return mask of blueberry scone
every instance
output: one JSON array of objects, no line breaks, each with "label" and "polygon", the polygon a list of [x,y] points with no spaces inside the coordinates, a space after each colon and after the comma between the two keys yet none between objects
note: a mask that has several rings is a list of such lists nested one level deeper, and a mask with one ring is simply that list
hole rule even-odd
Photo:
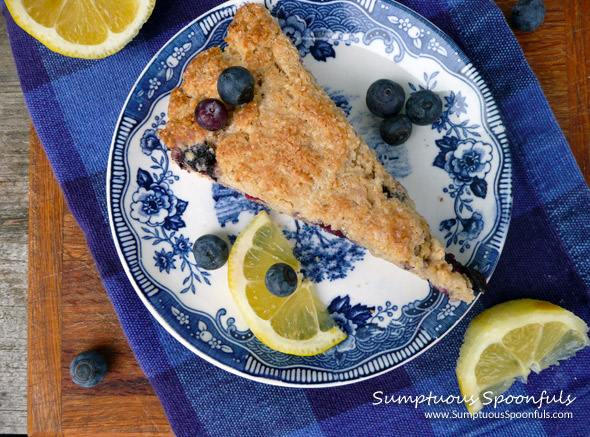
[{"label": "blueberry scone", "polygon": [[[417,211],[405,188],[389,174],[373,152],[347,121],[342,110],[337,107],[304,66],[294,45],[282,32],[277,22],[262,5],[248,4],[238,9],[233,22],[229,27],[224,51],[216,47],[200,53],[187,67],[182,85],[171,93],[168,113],[169,121],[157,134],[171,152],[172,157],[181,167],[245,194],[276,211],[331,230],[367,248],[372,254],[418,275],[452,298],[470,302],[473,298],[473,290],[479,291],[486,283],[482,275],[458,264],[431,234],[427,222]],[[223,102],[218,89],[219,76],[230,67],[250,73],[252,82],[252,91],[247,103],[232,105]],[[209,124],[197,123],[199,104],[208,106]]]}]

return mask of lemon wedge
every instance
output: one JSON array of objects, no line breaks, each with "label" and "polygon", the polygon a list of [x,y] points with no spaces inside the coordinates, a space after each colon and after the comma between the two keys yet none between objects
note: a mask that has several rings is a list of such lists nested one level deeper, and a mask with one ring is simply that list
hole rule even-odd
[{"label": "lemon wedge", "polygon": [[152,12],[156,0],[5,0],[6,5],[15,22],[27,32],[51,50],[67,56],[90,59],[102,58],[117,52],[133,39]]},{"label": "lemon wedge", "polygon": [[530,299],[522,299],[499,304],[485,311],[472,320],[466,332],[457,365],[456,372],[462,396],[468,400],[464,403],[472,414],[482,409],[485,403],[508,390],[516,378],[525,381],[531,370],[537,373],[570,357],[590,344],[587,333],[588,327],[584,321],[569,311],[548,302]]},{"label": "lemon wedge", "polygon": [[[303,356],[315,355],[321,353],[345,339],[346,335],[336,324],[324,305],[315,294],[312,283],[300,277],[300,264],[294,256],[286,239],[270,219],[266,211],[260,211],[239,235],[230,253],[228,264],[228,280],[230,292],[249,328],[258,339],[270,348],[284,353]],[[274,264],[279,262],[288,264],[298,272],[298,288],[288,297],[278,297],[270,293],[265,286],[265,276],[268,269]]]}]

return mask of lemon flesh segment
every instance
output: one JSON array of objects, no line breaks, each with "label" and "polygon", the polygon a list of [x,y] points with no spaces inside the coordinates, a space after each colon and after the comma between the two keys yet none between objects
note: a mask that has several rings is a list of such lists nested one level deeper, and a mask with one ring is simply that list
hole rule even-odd
[{"label": "lemon flesh segment", "polygon": [[33,20],[45,27],[53,27],[55,24],[61,12],[63,4],[67,0],[23,0],[23,5],[26,11]]},{"label": "lemon flesh segment", "polygon": [[327,332],[333,329],[336,325],[334,319],[332,318],[324,304],[320,301],[315,293],[311,292],[312,299],[314,300],[315,307],[317,312],[316,314],[319,327],[320,331]]},{"label": "lemon flesh segment", "polygon": [[533,362],[539,336],[542,332],[543,326],[540,324],[534,323],[536,324],[529,324],[519,328],[514,329],[506,334],[503,338],[502,343],[514,356],[520,363],[526,367],[529,367]]},{"label": "lemon flesh segment", "polygon": [[259,340],[271,348],[281,352],[297,355],[315,355],[323,352],[346,338],[314,291],[312,282],[299,278],[298,286],[294,293],[286,297],[278,297],[270,293],[265,286],[264,280],[267,270],[275,263],[282,262],[291,265],[299,275],[300,264],[294,256],[288,242],[281,232],[271,221],[266,212],[262,210],[239,235],[231,250],[228,263],[228,281],[231,294],[248,327]]},{"label": "lemon flesh segment", "polygon": [[538,372],[558,363],[558,362],[569,358],[574,355],[578,351],[582,349],[588,345],[588,337],[581,332],[569,329],[561,337],[553,347],[541,355],[537,350],[536,361],[533,367],[531,367],[533,371]]},{"label": "lemon flesh segment", "polygon": [[528,375],[529,370],[524,368],[520,362],[516,358],[506,347],[499,343],[493,343],[483,351],[475,368],[476,379],[479,386],[486,388],[492,385],[507,379],[513,379],[519,376],[523,376]]},{"label": "lemon flesh segment", "polygon": [[319,330],[319,326],[316,315],[316,308],[309,292],[309,283],[299,289],[299,291],[286,298],[287,300],[271,319],[271,325],[276,333],[285,338],[295,340],[307,340],[315,336]]},{"label": "lemon flesh segment", "polygon": [[246,289],[246,297],[249,304],[257,316],[264,320],[268,320],[284,305],[284,298],[275,296],[269,293],[263,281],[247,282]]},{"label": "lemon flesh segment", "polygon": [[5,0],[8,9],[17,24],[51,50],[67,56],[94,59],[105,57],[120,50],[136,35],[153,10],[155,0]]},{"label": "lemon flesh segment", "polygon": [[589,345],[588,328],[584,321],[567,310],[547,302],[529,299],[508,302],[494,306],[473,319],[466,332],[464,342],[461,348],[456,371],[462,396],[474,402],[466,402],[466,406],[471,413],[477,412],[490,400],[508,390],[516,378],[525,382],[531,370],[538,372],[573,356],[578,351]]},{"label": "lemon flesh segment", "polygon": [[119,33],[124,31],[133,21],[138,12],[139,8],[138,0],[92,0],[101,15],[103,20],[111,32]]},{"label": "lemon flesh segment", "polygon": [[64,4],[61,12],[54,27],[58,34],[65,40],[74,44],[87,45],[96,45],[105,41],[108,37],[109,32],[108,28],[101,15],[93,3],[86,0],[66,0]]},{"label": "lemon flesh segment", "polygon": [[295,258],[289,245],[286,239],[274,224],[269,223],[260,227],[256,232],[253,238],[253,245],[261,250],[274,257],[281,262],[285,262],[293,267],[298,266],[298,262]]}]

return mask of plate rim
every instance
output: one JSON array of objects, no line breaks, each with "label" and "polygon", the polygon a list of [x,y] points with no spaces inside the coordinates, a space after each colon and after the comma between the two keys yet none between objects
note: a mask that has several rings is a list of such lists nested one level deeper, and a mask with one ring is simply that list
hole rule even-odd
[{"label": "plate rim", "polygon": [[[263,4],[267,7],[273,7],[281,0],[228,0],[206,11],[186,24],[167,40],[153,55],[138,75],[127,96],[118,117],[113,133],[109,153],[106,176],[106,195],[110,232],[121,264],[129,281],[145,307],[161,326],[187,349],[217,367],[244,378],[269,385],[300,388],[320,388],[342,386],[368,380],[398,368],[410,362],[432,347],[454,330],[476,304],[482,293],[477,293],[462,315],[457,318],[447,329],[430,343],[409,357],[393,365],[367,375],[346,379],[337,379],[327,382],[317,382],[305,381],[293,382],[256,375],[230,366],[198,349],[178,333],[164,318],[146,297],[134,278],[121,247],[113,214],[112,186],[113,182],[113,167],[115,143],[122,125],[127,107],[140,81],[164,49],[189,27],[218,10],[247,3],[256,3]],[[501,178],[504,173],[508,172],[504,177],[509,179],[509,186],[504,205],[505,209],[501,210],[502,201],[498,199],[499,207],[498,214],[500,222],[495,233],[499,232],[502,220],[502,212],[506,215],[502,239],[498,248],[500,257],[506,240],[512,216],[513,195],[512,190],[513,178],[509,142],[506,136],[504,123],[494,98],[482,76],[459,46],[445,33],[429,20],[410,8],[394,0],[376,0],[375,2],[389,3],[405,11],[423,23],[436,30],[438,35],[457,51],[457,54],[469,69],[471,74],[461,73],[470,79],[482,98],[483,110],[482,116],[486,123],[486,127],[497,141],[503,153],[497,178]],[[488,119],[491,111],[496,111],[498,115],[497,125],[503,126],[504,130],[501,134],[505,139],[500,139],[498,134],[493,133]],[[354,5],[344,0],[333,0],[325,3],[340,3]],[[497,261],[487,278],[488,283],[497,265]],[[370,360],[380,357],[380,353],[376,353]],[[304,0],[298,0],[307,3],[315,3]]]}]

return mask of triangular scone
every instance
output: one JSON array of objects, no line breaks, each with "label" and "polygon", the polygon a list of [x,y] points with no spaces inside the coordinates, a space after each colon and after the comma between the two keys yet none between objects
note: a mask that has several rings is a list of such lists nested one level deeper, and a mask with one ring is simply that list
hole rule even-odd
[{"label": "triangular scone", "polygon": [[[263,6],[249,3],[238,10],[227,34],[227,49],[213,48],[199,54],[186,69],[182,86],[172,92],[168,112],[169,122],[157,134],[172,152],[172,156],[182,167],[199,172],[218,183],[246,194],[279,212],[338,231],[351,240],[369,249],[371,253],[415,273],[455,299],[473,300],[472,272],[465,270],[462,274],[445,261],[445,251],[440,242],[430,234],[428,223],[416,210],[404,187],[389,174],[372,151],[346,120],[345,115],[332,101],[303,65],[296,49],[288,37],[283,34],[277,22]],[[195,123],[194,110],[198,102],[206,98],[219,98],[216,81],[223,69],[237,65],[247,68],[256,79],[254,100],[244,106],[228,107],[230,114],[227,127],[213,133],[202,129]]]}]

